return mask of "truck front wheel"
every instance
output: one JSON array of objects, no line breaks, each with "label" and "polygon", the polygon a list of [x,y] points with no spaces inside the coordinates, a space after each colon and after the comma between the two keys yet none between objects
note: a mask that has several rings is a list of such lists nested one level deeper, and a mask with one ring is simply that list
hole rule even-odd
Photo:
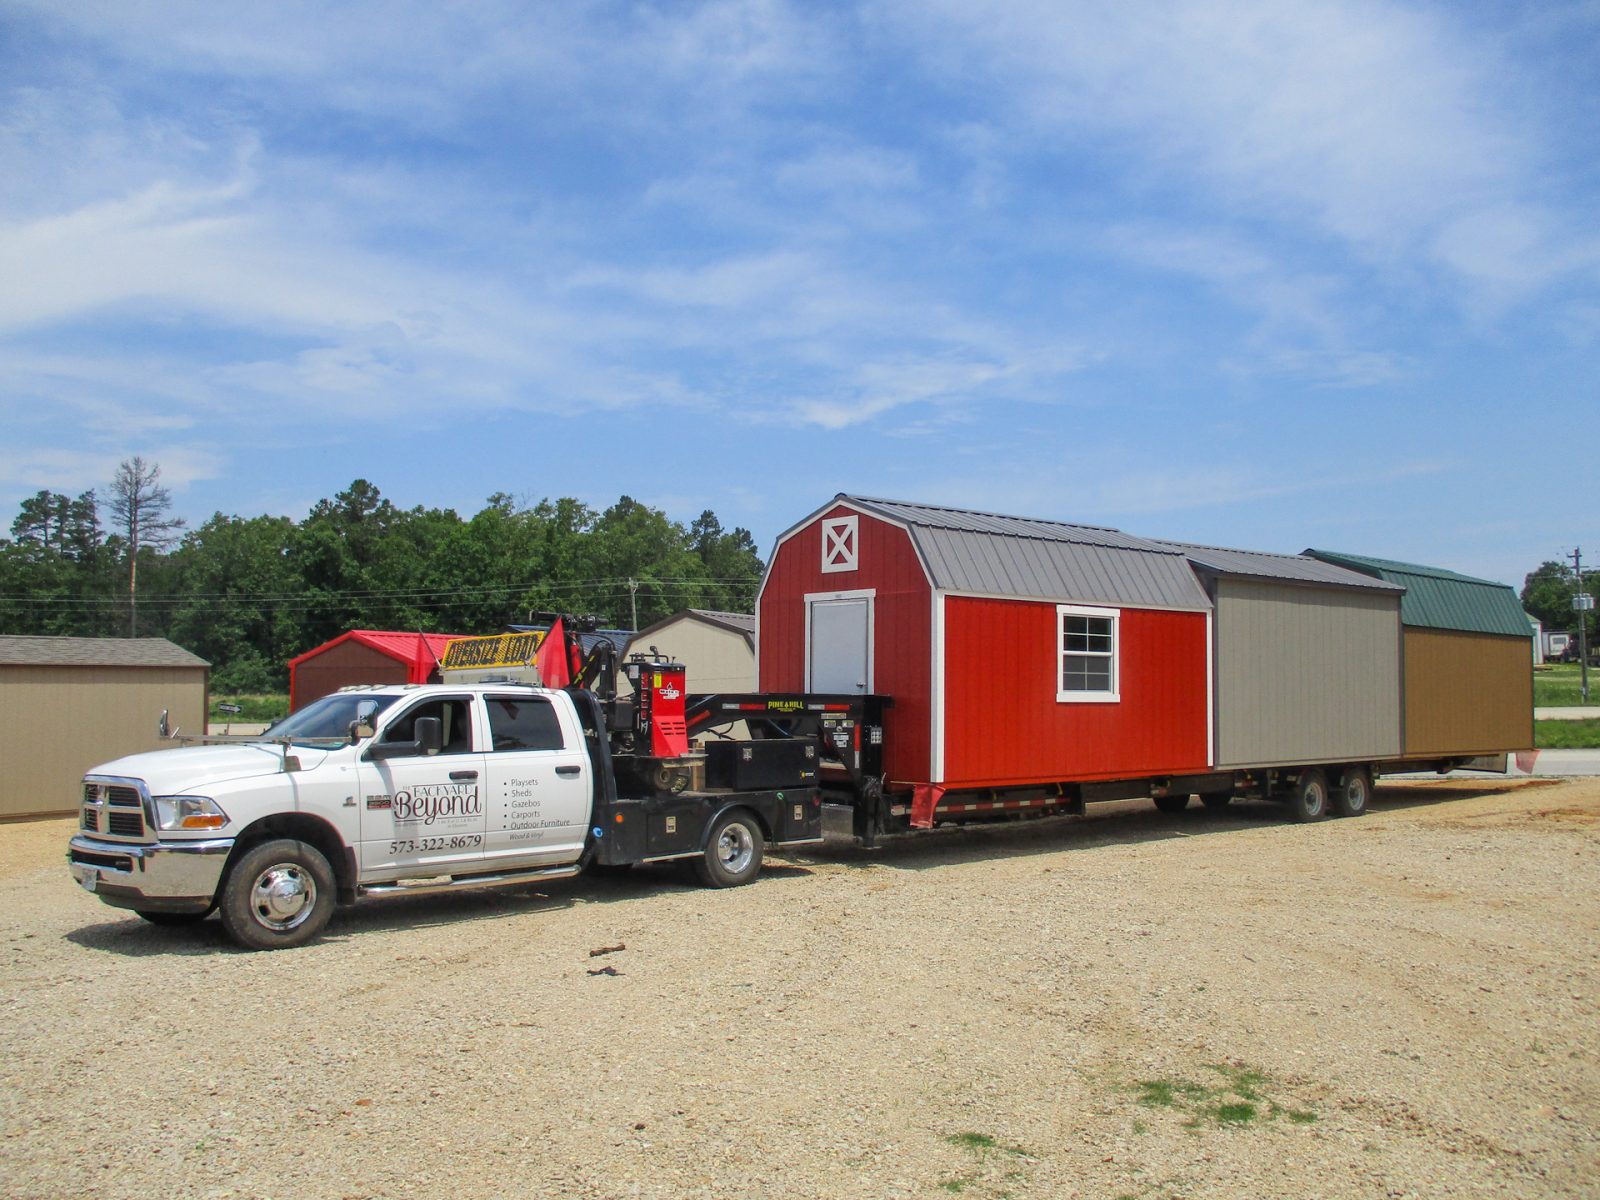
[{"label": "truck front wheel", "polygon": [[317,936],[327,924],[335,904],[335,878],[325,856],[310,844],[291,839],[280,839],[261,844],[243,855],[230,869],[220,898],[221,919],[228,934],[240,945],[250,949],[273,949],[300,946]]},{"label": "truck front wheel", "polygon": [[762,831],[754,816],[748,812],[734,811],[720,818],[713,827],[704,854],[693,863],[698,880],[706,886],[722,888],[742,885],[754,880],[762,865],[764,843]]}]

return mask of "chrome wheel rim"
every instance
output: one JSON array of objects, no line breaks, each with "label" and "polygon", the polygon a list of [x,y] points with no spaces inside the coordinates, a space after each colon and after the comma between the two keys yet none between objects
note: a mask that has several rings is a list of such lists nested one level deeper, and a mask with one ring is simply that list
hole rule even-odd
[{"label": "chrome wheel rim", "polygon": [[279,863],[265,869],[257,877],[251,889],[250,906],[256,921],[264,927],[279,932],[291,931],[309,918],[315,906],[317,895],[315,880],[304,867],[296,863]]},{"label": "chrome wheel rim", "polygon": [[724,828],[719,835],[716,851],[717,857],[722,867],[730,873],[737,875],[748,869],[754,854],[754,843],[749,831],[743,824],[736,822]]}]

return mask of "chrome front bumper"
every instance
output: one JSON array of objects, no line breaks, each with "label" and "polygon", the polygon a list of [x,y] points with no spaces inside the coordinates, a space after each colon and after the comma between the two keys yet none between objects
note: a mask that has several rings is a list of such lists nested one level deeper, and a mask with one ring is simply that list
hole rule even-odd
[{"label": "chrome front bumper", "polygon": [[78,833],[70,840],[67,860],[74,881],[112,906],[150,911],[179,912],[206,911],[213,903],[224,867],[234,843],[233,838],[146,844],[113,842]]}]

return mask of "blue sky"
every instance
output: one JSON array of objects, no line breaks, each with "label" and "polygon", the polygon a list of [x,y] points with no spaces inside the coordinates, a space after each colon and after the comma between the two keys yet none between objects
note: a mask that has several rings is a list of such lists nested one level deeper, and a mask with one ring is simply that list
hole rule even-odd
[{"label": "blue sky", "polygon": [[130,454],[160,462],[182,516],[304,512],[361,476],[398,504],[479,509],[488,495],[575,496],[602,507],[625,492],[687,520],[708,506],[763,545],[839,490],[1103,524],[1158,536],[1269,550],[1327,548],[1416,560],[1510,581],[1580,541],[1600,560],[1593,468],[1600,385],[1600,4],[1251,0],[1151,5],[905,0],[844,4],[161,3],[0,1],[0,512],[37,490],[100,487]]}]

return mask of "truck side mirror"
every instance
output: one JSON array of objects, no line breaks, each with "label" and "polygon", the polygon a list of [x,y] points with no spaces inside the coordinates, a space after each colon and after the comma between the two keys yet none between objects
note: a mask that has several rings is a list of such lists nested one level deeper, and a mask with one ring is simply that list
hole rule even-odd
[{"label": "truck side mirror", "polygon": [[367,750],[366,757],[371,760],[379,760],[437,754],[442,746],[442,723],[439,717],[417,717],[413,724],[413,737],[411,741],[379,742]]},{"label": "truck side mirror", "polygon": [[169,710],[162,709],[158,722],[158,735],[160,739],[165,740],[170,738]]},{"label": "truck side mirror", "polygon": [[349,738],[352,745],[363,739],[372,737],[375,733],[376,703],[372,701],[363,701],[358,708],[356,718],[349,724]]},{"label": "truck side mirror", "polygon": [[418,752],[430,755],[438,754],[443,745],[442,722],[439,717],[420,717],[415,720],[413,732]]}]

